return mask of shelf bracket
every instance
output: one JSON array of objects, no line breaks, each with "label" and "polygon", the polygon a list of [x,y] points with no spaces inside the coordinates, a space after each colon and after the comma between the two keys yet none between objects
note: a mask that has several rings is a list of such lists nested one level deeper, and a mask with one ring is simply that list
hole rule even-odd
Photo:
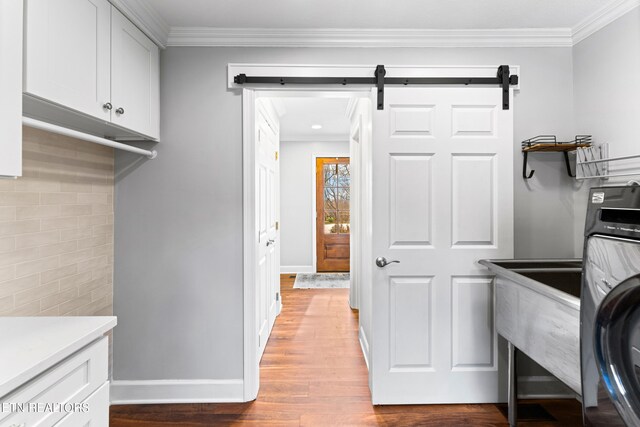
[{"label": "shelf bracket", "polygon": [[523,151],[523,166],[522,171],[523,179],[527,180],[532,178],[535,172],[535,170],[531,170],[529,174],[527,174],[528,153],[528,151]]},{"label": "shelf bracket", "polygon": [[566,168],[569,176],[570,177],[574,178],[576,177],[576,173],[572,173],[570,164],[569,155],[567,151],[563,151]]}]

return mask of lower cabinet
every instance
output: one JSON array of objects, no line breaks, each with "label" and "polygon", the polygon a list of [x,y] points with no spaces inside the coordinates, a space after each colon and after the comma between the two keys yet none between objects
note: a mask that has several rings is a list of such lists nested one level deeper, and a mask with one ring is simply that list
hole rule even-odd
[{"label": "lower cabinet", "polygon": [[109,423],[109,383],[104,383],[101,387],[85,400],[84,404],[88,409],[88,411],[71,413],[55,424],[55,427],[107,427]]},{"label": "lower cabinet", "polygon": [[75,427],[80,426],[107,427],[109,423],[108,338],[104,337],[85,347],[53,367],[49,367],[32,380],[0,399],[3,410],[0,414],[0,427],[21,426],[29,427],[60,426]]}]

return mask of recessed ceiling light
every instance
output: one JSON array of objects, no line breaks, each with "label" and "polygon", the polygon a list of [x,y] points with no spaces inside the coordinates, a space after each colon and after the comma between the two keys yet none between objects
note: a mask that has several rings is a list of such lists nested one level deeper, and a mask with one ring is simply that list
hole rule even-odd
[{"label": "recessed ceiling light", "polygon": [[322,129],[322,125],[318,124],[315,124],[311,126],[312,129],[317,130]]}]

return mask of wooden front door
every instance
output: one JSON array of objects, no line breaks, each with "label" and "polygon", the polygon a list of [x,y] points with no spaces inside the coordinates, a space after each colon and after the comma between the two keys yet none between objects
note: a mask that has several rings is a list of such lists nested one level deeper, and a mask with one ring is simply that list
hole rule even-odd
[{"label": "wooden front door", "polygon": [[316,232],[317,272],[346,272],[350,270],[350,171],[349,158],[316,158]]}]

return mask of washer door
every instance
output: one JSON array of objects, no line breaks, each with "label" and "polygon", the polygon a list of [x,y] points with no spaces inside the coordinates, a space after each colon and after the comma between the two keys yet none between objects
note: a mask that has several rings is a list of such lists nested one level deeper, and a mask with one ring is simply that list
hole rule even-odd
[{"label": "washer door", "polygon": [[616,408],[627,425],[640,426],[640,274],[623,281],[612,289],[602,301],[595,316],[594,339],[594,349],[596,361],[604,384]]}]

